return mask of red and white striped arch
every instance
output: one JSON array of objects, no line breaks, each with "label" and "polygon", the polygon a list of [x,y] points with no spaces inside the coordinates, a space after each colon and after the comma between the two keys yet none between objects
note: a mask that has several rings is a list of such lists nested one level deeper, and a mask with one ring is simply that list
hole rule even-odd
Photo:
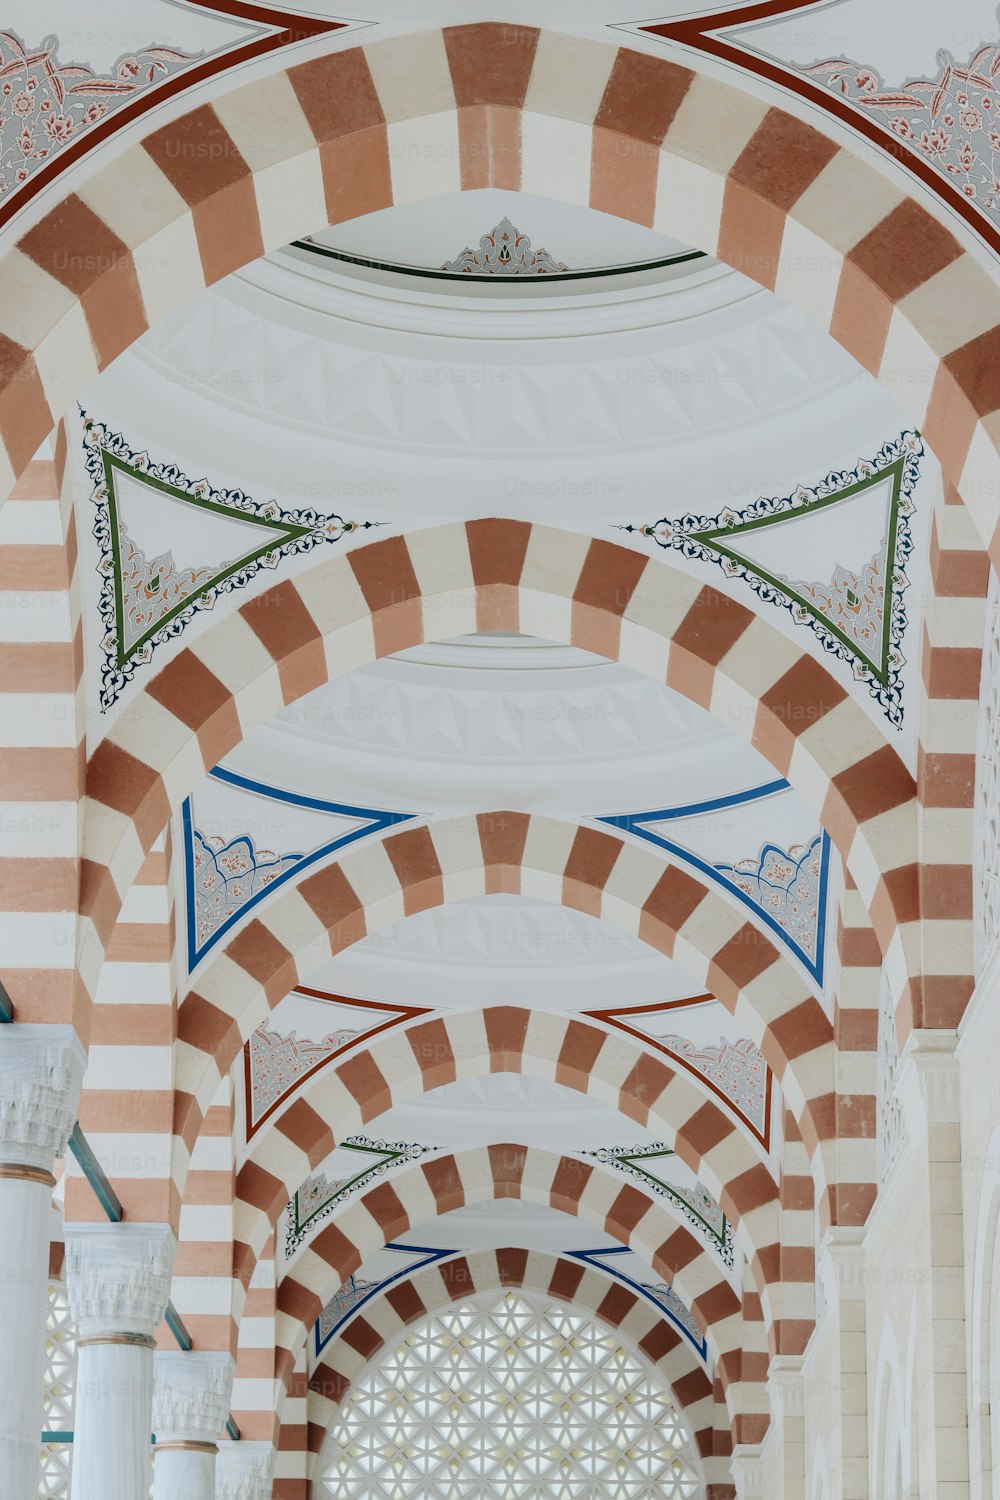
[{"label": "red and white striped arch", "polygon": [[200,778],[253,729],[305,693],[363,663],[443,635],[498,629],[535,634],[598,652],[670,686],[716,714],[753,744],[796,789],[831,834],[871,908],[883,950],[896,953],[897,993],[906,993],[906,966],[902,947],[913,912],[916,858],[914,780],[881,731],[822,666],[757,614],[659,558],[647,558],[626,547],[525,522],[496,520],[446,524],[328,557],[233,610],[176,656],[133,699],[90,758],[88,780],[85,914],[94,931],[82,960],[90,975],[141,854]]},{"label": "red and white striped arch", "polygon": [[413,199],[492,185],[582,204],[659,228],[736,266],[798,306],[892,388],[976,513],[981,535],[994,551],[1000,500],[994,414],[1000,409],[1000,299],[993,279],[942,224],[934,195],[911,196],[871,160],[755,94],[676,62],[600,41],[507,24],[477,23],[394,37],[320,56],[231,90],[154,131],[95,171],[18,240],[4,257],[0,311],[0,437],[5,491],[31,458],[66,405],[125,347],[180,301],[297,234]]},{"label": "red and white striped arch", "polygon": [[589,1022],[509,1005],[440,1015],[379,1038],[346,1061],[323,1069],[289,1107],[257,1139],[236,1177],[235,1237],[252,1267],[285,1207],[309,1173],[320,1167],[337,1142],[378,1120],[387,1110],[453,1081],[504,1072],[540,1077],[591,1096],[657,1134],[701,1180],[734,1225],[743,1253],[756,1267],[762,1292],[765,1283],[761,1264],[775,1253],[781,1231],[777,1216],[778,1188],[754,1147],[723,1108],[686,1074],[637,1044]]},{"label": "red and white striped arch", "polygon": [[709,1483],[730,1484],[728,1465],[733,1439],[725,1410],[717,1411],[714,1384],[682,1336],[644,1299],[594,1267],[551,1253],[514,1247],[472,1252],[422,1269],[377,1295],[330,1341],[309,1375],[307,1405],[307,1437],[313,1481],[319,1476],[316,1463],[342,1400],[379,1352],[398,1343],[413,1324],[481,1293],[503,1288],[521,1289],[589,1312],[616,1332],[624,1344],[650,1363],[669,1386],[695,1440]]},{"label": "red and white striped arch", "polygon": [[659,1204],[603,1167],[513,1142],[472,1149],[422,1161],[348,1201],[299,1255],[277,1284],[275,1329],[275,1375],[286,1387],[303,1343],[326,1302],[372,1252],[402,1234],[455,1209],[506,1197],[545,1205],[580,1218],[636,1251],[675,1289],[706,1336],[713,1368],[722,1384],[731,1418],[749,1418],[762,1393],[744,1387],[742,1359],[742,1302],[710,1252]]},{"label": "red and white striped arch", "polygon": [[772,1067],[812,1153],[827,1127],[834,1081],[832,1025],[786,954],[715,889],[690,872],[668,865],[650,850],[606,832],[531,814],[497,812],[446,819],[354,847],[336,862],[283,890],[215,955],[178,1012],[177,1129],[189,1151],[207,1105],[250,1034],[285,995],[331,957],[366,935],[415,912],[470,896],[510,890],[573,907],[616,924],[682,964],[697,984],[704,985],[736,1016]]}]

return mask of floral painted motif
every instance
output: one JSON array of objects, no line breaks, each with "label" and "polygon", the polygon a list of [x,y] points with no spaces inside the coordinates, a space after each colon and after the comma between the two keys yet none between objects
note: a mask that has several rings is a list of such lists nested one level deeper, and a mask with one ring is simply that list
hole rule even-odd
[{"label": "floral painted motif", "polygon": [[250,835],[242,835],[226,842],[219,836],[205,836],[193,829],[193,870],[195,919],[198,951],[203,950],[217,931],[255,897],[304,858],[302,853],[278,854],[268,850],[258,850]]},{"label": "floral painted motif", "polygon": [[352,1274],[333,1296],[323,1309],[317,1322],[316,1329],[317,1348],[324,1346],[336,1328],[380,1283],[366,1280]]},{"label": "floral painted motif", "polygon": [[799,70],[844,97],[947,179],[993,221],[1000,225],[1000,42],[994,41],[981,44],[962,65],[944,50],[938,53],[939,71],[934,79],[915,79],[897,87],[886,84],[876,70],[842,58],[819,62]]},{"label": "floral painted motif", "polygon": [[491,231],[481,237],[478,251],[467,246],[461,254],[441,267],[441,271],[480,275],[535,276],[568,272],[570,268],[554,259],[546,249],[532,250],[530,239],[516,228],[505,216]]},{"label": "floral painted motif", "polygon": [[604,1164],[628,1174],[659,1196],[671,1199],[679,1209],[682,1215],[719,1254],[726,1266],[731,1268],[734,1261],[734,1239],[731,1226],[719,1203],[699,1181],[693,1188],[664,1181],[660,1174],[660,1162],[675,1157],[676,1153],[664,1143],[657,1142],[649,1145],[629,1148],[609,1147],[586,1153]]},{"label": "floral painted motif", "polygon": [[170,550],[150,560],[129,536],[124,526],[120,523],[119,532],[122,596],[122,625],[125,642],[130,643],[137,640],[180,604],[209,585],[215,569],[210,567],[179,569]]},{"label": "floral painted motif", "polygon": [[11,31],[0,31],[0,196],[20,187],[40,168],[125,103],[182,68],[200,54],[189,54],[170,47],[152,46],[121,56],[109,73],[100,75],[86,65],[62,63],[58,55],[58,39],[50,34],[33,50]]},{"label": "floral painted motif", "polygon": [[664,1283],[640,1283],[642,1290],[668,1313],[672,1321],[682,1327],[703,1358],[707,1356],[707,1347],[704,1334],[687,1307],[671,1286]]},{"label": "floral painted motif", "polygon": [[762,1140],[767,1138],[770,1075],[764,1058],[751,1040],[742,1037],[734,1042],[724,1037],[717,1045],[698,1045],[686,1037],[674,1034],[658,1038],[661,1046],[684,1060],[691,1069],[700,1074],[729,1099]]},{"label": "floral painted motif", "polygon": [[[795,622],[812,629],[825,651],[849,664],[856,680],[865,684],[891,723],[899,729],[903,722],[902,671],[906,661],[901,648],[908,622],[903,595],[909,584],[905,565],[914,547],[909,526],[923,443],[918,433],[908,430],[882,448],[871,461],[861,461],[853,470],[832,472],[814,487],[799,486],[792,494],[777,498],[761,498],[739,512],[727,507],[716,518],[689,514],[642,525],[626,525],[620,529],[647,537],[660,546],[721,567],[727,578],[743,578],[760,600],[788,610]],[[850,499],[888,478],[892,487],[885,531],[875,554],[858,576],[831,558],[831,574],[825,582],[795,583],[782,573],[769,571],[740,548],[760,541],[770,528]]]},{"label": "floral painted motif", "polygon": [[343,1202],[389,1170],[419,1158],[434,1148],[415,1143],[374,1140],[362,1135],[351,1135],[339,1143],[338,1150],[357,1154],[357,1170],[330,1181],[323,1172],[308,1177],[288,1205],[285,1255],[290,1258],[318,1224],[324,1220]]},{"label": "floral painted motif", "polygon": [[249,1042],[252,1095],[250,1102],[254,1120],[258,1119],[323,1060],[360,1035],[361,1031],[343,1029],[330,1033],[319,1041],[299,1041],[294,1031],[284,1036],[260,1026],[251,1036]]},{"label": "floral painted motif", "polygon": [[716,864],[715,869],[728,878],[729,882],[772,919],[788,936],[798,949],[812,959],[816,959],[821,915],[821,887],[824,857],[824,839],[821,833],[808,845],[796,844],[786,851],[773,844],[765,844],[757,855],[731,864]]},{"label": "floral painted motif", "polygon": [[[152,463],[147,453],[134,453],[122,436],[84,415],[84,453],[96,514],[92,530],[98,544],[101,587],[99,606],[104,633],[100,699],[102,711],[109,709],[131,681],[138,666],[149,664],[157,647],[179,636],[199,611],[213,608],[221,596],[243,588],[264,569],[275,570],[283,559],[380,523],[354,521],[312,510],[285,511],[274,501],[259,503],[240,490],[214,490],[205,479],[191,482],[176,465]],[[121,511],[118,486],[124,478],[150,489],[152,501],[191,506],[220,517],[244,523],[255,540],[241,555],[203,567],[178,569],[170,550],[149,559],[127,529]]]},{"label": "floral painted motif", "polygon": [[[784,575],[779,575],[817,611],[839,627],[843,634],[853,641],[861,656],[870,660],[877,658],[883,636],[886,562],[885,540],[859,575],[839,563],[835,565],[832,578],[825,582],[787,579]],[[797,613],[792,613],[801,624],[805,622],[801,610]]]}]

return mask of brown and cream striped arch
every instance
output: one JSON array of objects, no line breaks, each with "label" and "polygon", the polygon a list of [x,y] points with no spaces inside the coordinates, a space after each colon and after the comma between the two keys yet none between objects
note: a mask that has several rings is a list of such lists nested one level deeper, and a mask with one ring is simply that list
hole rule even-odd
[{"label": "brown and cream striped arch", "polygon": [[741,1298],[721,1272],[715,1257],[682,1225],[635,1186],[624,1184],[604,1167],[517,1143],[503,1143],[438,1157],[413,1165],[349,1201],[298,1256],[278,1283],[274,1374],[286,1386],[305,1338],[331,1296],[375,1251],[391,1240],[455,1209],[507,1197],[542,1204],[586,1221],[640,1254],[676,1291],[706,1337],[712,1365],[721,1382],[731,1420],[744,1415]]},{"label": "brown and cream striped arch", "polygon": [[833,1031],[822,1007],[788,957],[732,903],[696,875],[667,864],[650,850],[607,832],[532,814],[499,811],[440,820],[352,848],[340,859],[281,892],[213,958],[179,1008],[176,1077],[178,1134],[189,1151],[204,1112],[246,1040],[275,1004],[330,958],[373,931],[421,910],[477,894],[518,892],[578,909],[619,926],[682,964],[694,982],[713,993],[739,1020],[774,1070],[812,1155],[829,1125],[833,1083]]},{"label": "brown and cream striped arch", "polygon": [[586,1021],[510,1006],[443,1015],[382,1036],[346,1062],[323,1069],[288,1108],[255,1138],[252,1150],[237,1174],[234,1227],[239,1247],[235,1262],[246,1282],[284,1208],[309,1173],[317,1169],[339,1141],[376,1121],[383,1113],[425,1092],[456,1081],[503,1071],[545,1078],[595,1098],[662,1137],[716,1198],[735,1227],[744,1254],[755,1266],[762,1293],[765,1285],[762,1263],[770,1258],[779,1240],[778,1188],[753,1145],[723,1108],[683,1073],[621,1035]]},{"label": "brown and cream striped arch", "polygon": [[309,1376],[307,1406],[307,1447],[313,1458],[311,1479],[319,1478],[316,1466],[327,1433],[353,1383],[382,1349],[401,1340],[408,1327],[471,1297],[497,1289],[519,1289],[587,1310],[622,1337],[623,1343],[647,1359],[669,1386],[693,1436],[705,1468],[706,1481],[731,1485],[727,1467],[733,1439],[724,1411],[716,1412],[714,1383],[680,1334],[644,1299],[591,1266],[546,1252],[515,1247],[468,1253],[417,1272],[373,1298],[328,1345]]},{"label": "brown and cream striped arch", "polygon": [[[786,1297],[783,1310],[774,1305],[767,1269],[778,1261],[782,1239],[802,1237],[801,1251],[812,1246],[812,1225],[781,1222],[779,1187],[718,1105],[706,1099],[690,1081],[641,1049],[583,1023],[510,1007],[438,1018],[380,1043],[337,1070],[330,1070],[262,1136],[237,1176],[234,1215],[234,1307],[240,1308],[260,1257],[266,1255],[278,1217],[304,1179],[361,1120],[369,1120],[423,1088],[497,1069],[545,1076],[610,1103],[628,1117],[658,1132],[717,1198],[732,1223],[740,1249],[751,1266],[756,1292],[772,1321],[799,1315]],[[196,1275],[200,1264],[198,1245],[186,1244],[185,1262]]]},{"label": "brown and cream striped arch", "polygon": [[[448,524],[362,547],[345,557],[327,559],[242,605],[181,651],[138,693],[91,757],[88,780],[82,967],[92,983],[106,938],[143,852],[194,784],[257,725],[303,694],[361,663],[427,640],[478,630],[522,631],[592,649],[667,684],[714,712],[751,742],[800,792],[833,837],[868,903],[883,950],[906,945],[916,922],[916,825],[913,778],[875,724],[823,667],[754,612],[666,563],[611,543],[524,522],[498,520]],[[908,993],[905,965],[896,988],[901,1001]]]},{"label": "brown and cream striped arch", "polygon": [[974,512],[983,538],[999,558],[996,415],[1000,407],[1000,294],[993,279],[941,223],[933,194],[925,206],[873,163],[757,95],[664,58],[532,27],[482,22],[390,38],[318,57],[232,90],[170,122],[96,170],[20,238],[2,261],[0,432],[4,492],[31,459],[62,410],[119,352],[175,305],[292,236],[406,201],[461,189],[500,186],[587,205],[663,230],[728,262],[795,303],[894,390]]}]

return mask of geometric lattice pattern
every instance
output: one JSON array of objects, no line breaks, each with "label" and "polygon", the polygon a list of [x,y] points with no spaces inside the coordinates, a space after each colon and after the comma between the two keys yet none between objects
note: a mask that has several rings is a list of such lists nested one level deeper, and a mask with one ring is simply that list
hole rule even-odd
[{"label": "geometric lattice pattern", "polygon": [[689,1435],[667,1386],[609,1330],[589,1317],[510,1291],[470,1300],[423,1322],[352,1387],[328,1436],[322,1470],[322,1500],[504,1500],[690,1500],[705,1494]]},{"label": "geometric lattice pattern", "polygon": [[1000,934],[1000,589],[996,572],[991,568],[987,601],[980,698],[979,732],[975,794],[974,895],[975,907],[976,973],[979,977],[995,951]]},{"label": "geometric lattice pattern", "polygon": [[[65,1286],[59,1283],[50,1283],[45,1348],[45,1365],[43,1395],[43,1432],[72,1433],[74,1424],[74,1399],[77,1365],[76,1333],[71,1320],[69,1304]],[[67,1500],[70,1490],[72,1443],[43,1444],[41,1451],[41,1476],[38,1494],[45,1500]]]}]

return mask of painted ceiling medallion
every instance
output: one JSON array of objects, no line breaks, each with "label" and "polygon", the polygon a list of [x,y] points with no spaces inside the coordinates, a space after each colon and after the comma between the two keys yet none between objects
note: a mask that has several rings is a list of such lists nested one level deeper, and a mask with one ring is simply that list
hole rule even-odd
[{"label": "painted ceiling medallion", "polygon": [[104,631],[100,699],[103,712],[116,701],[140,665],[148,665],[159,645],[180,635],[199,610],[211,609],[221,595],[243,588],[264,569],[274,570],[282,560],[376,523],[350,520],[313,510],[285,511],[275,502],[259,503],[241,490],[213,489],[205,478],[191,482],[175,464],[154,464],[146,453],[134,453],[121,435],[84,415],[84,452],[96,513],[93,529],[100,553],[98,571],[102,579],[99,606]]},{"label": "painted ceiling medallion", "polygon": [[[691,515],[623,529],[652,539],[661,547],[720,566],[728,578],[745,580],[760,599],[789,611],[794,621],[813,630],[826,651],[849,664],[857,681],[864,682],[892,725],[902,725],[902,641],[908,623],[903,596],[909,584],[905,566],[912,549],[910,519],[923,444],[917,432],[906,431],[852,471],[833,472],[811,489],[801,485],[789,496],[759,499],[739,512],[727,507],[716,517]],[[802,576],[805,556],[815,559],[813,576]]]},{"label": "painted ceiling medallion", "polygon": [[[325,1171],[308,1177],[288,1205],[285,1254],[288,1259],[300,1248],[315,1227],[351,1196],[391,1169],[416,1160],[425,1154],[438,1149],[417,1143],[391,1142],[371,1139],[362,1135],[351,1135],[340,1142],[335,1153],[333,1169],[337,1175],[331,1180]],[[342,1307],[341,1318],[352,1309]]]},{"label": "painted ceiling medallion", "polygon": [[493,229],[482,236],[477,251],[468,246],[453,260],[445,263],[440,269],[445,272],[501,276],[541,276],[549,274],[570,272],[568,266],[555,260],[546,249],[532,250],[530,239],[516,228],[507,217],[503,217]]}]

